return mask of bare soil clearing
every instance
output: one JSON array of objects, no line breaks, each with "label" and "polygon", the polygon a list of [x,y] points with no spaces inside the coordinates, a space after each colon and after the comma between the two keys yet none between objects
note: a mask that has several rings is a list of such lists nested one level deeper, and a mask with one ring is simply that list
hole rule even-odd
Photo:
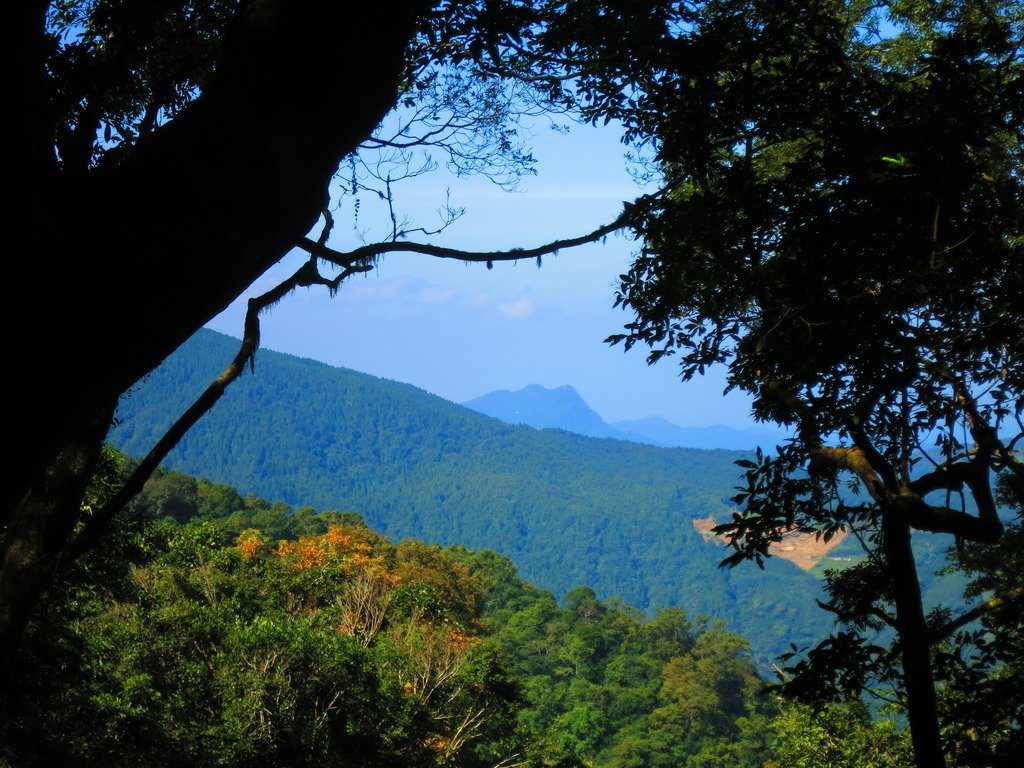
[{"label": "bare soil clearing", "polygon": [[[827,543],[823,538],[816,538],[815,534],[797,530],[792,530],[782,535],[782,540],[771,545],[769,553],[789,561],[806,571],[811,570],[833,549],[844,540],[847,534],[841,531],[836,533]],[[706,518],[693,520],[694,527],[708,540],[716,538],[712,530],[717,523],[713,515]],[[724,543],[723,539],[718,539]]]}]

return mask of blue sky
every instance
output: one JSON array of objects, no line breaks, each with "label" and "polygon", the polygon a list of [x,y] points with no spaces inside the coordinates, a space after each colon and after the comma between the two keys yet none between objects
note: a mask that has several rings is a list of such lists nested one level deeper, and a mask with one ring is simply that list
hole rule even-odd
[{"label": "blue sky", "polygon": [[[602,245],[585,246],[545,258],[539,270],[534,262],[496,263],[492,269],[412,254],[388,255],[374,271],[346,282],[333,300],[321,289],[299,290],[263,317],[262,346],[412,384],[458,403],[498,389],[518,389],[534,382],[549,387],[571,384],[607,421],[658,416],[684,426],[751,426],[748,399],[735,393],[723,398],[724,376],[720,370],[683,385],[671,359],[649,367],[640,346],[627,353],[602,342],[608,335],[619,332],[631,316],[612,307],[617,276],[627,268],[636,243],[613,235]],[[443,170],[414,179],[397,192],[399,205],[425,227],[432,224],[449,188],[453,205],[466,207],[465,215],[432,242],[480,250],[526,247],[590,231],[617,216],[624,201],[637,195],[614,127],[573,126],[567,135],[538,127],[533,142],[538,174],[524,178],[517,191],[506,192],[482,178],[455,178]],[[262,292],[294,269],[305,256],[295,253],[255,283],[242,298],[208,325],[215,330],[239,336],[246,297]],[[350,208],[340,209],[330,245],[341,250],[357,246]],[[364,197],[358,223],[371,241],[382,211]]]}]

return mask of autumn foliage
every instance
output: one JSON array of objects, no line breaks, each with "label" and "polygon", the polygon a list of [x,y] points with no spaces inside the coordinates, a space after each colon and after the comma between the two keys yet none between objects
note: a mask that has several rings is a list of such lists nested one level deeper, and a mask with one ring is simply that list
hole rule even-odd
[{"label": "autumn foliage", "polygon": [[400,699],[390,705],[422,725],[414,748],[435,754],[432,763],[464,762],[477,741],[502,720],[497,714],[508,709],[508,702],[500,699],[513,690],[507,686],[502,694],[490,689],[485,679],[495,672],[479,662],[481,597],[478,582],[439,548],[411,540],[395,545],[387,538],[360,525],[331,525],[326,532],[273,543],[258,529],[242,530],[234,545],[242,567],[238,576],[245,576],[256,591],[282,599],[286,612],[353,640],[377,661],[382,684],[390,678],[396,684],[388,689]]},{"label": "autumn foliage", "polygon": [[347,574],[356,574],[372,566],[380,565],[381,560],[373,555],[375,543],[379,544],[382,538],[366,529],[331,526],[326,534],[300,537],[297,541],[280,541],[274,552],[275,556],[289,567],[298,571],[313,569],[339,569]]}]

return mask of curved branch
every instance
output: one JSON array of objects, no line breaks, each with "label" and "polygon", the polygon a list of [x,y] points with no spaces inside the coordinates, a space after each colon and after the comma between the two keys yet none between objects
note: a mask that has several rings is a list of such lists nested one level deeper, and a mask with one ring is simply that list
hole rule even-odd
[{"label": "curved branch", "polygon": [[[242,343],[234,359],[167,431],[141,462],[123,486],[106,505],[89,519],[83,529],[67,549],[64,566],[97,544],[112,520],[142,488],[157,467],[192,426],[215,405],[230,385],[241,376],[246,364],[252,366],[260,335],[259,314],[276,303],[299,286],[324,285],[333,295],[344,280],[354,274],[371,270],[376,257],[388,252],[407,251],[466,261],[487,262],[537,257],[597,240],[628,225],[635,206],[628,206],[615,221],[583,236],[555,241],[540,247],[499,252],[471,252],[419,243],[391,242],[368,245],[343,254],[324,245],[333,222],[328,212],[323,231],[317,241],[305,237],[298,245],[312,256],[291,276],[261,296],[250,299],[245,319]],[[332,279],[324,278],[316,268],[317,258],[343,267],[342,272]]]},{"label": "curved branch", "polygon": [[[928,643],[933,645],[948,638],[959,630],[992,611],[1005,608],[1024,608],[1024,587],[1019,587],[1009,591],[1006,595],[992,598],[979,604],[957,617],[936,627],[931,628],[928,633]],[[889,649],[890,653],[898,652],[900,645],[897,640]]]},{"label": "curved branch", "polygon": [[[332,279],[322,277],[317,270],[314,258],[310,259],[288,278],[260,296],[249,299],[240,349],[228,366],[172,425],[138,465],[118,492],[99,510],[87,520],[82,530],[67,548],[61,567],[65,568],[78,557],[98,544],[115,516],[137,495],[155,470],[182,438],[219,400],[230,385],[240,377],[247,365],[254,369],[254,356],[260,340],[259,314],[277,303],[297,287],[324,285],[333,294],[343,280],[355,273],[368,271],[371,266],[351,266]],[[332,222],[328,215],[325,232],[329,231]]]},{"label": "curved branch", "polygon": [[[311,254],[310,258],[288,278],[260,296],[249,299],[242,341],[238,352],[228,366],[175,422],[139,464],[119,491],[87,521],[81,532],[68,547],[61,567],[66,566],[98,543],[113,519],[141,490],[154,471],[192,426],[215,405],[230,385],[240,377],[246,365],[254,367],[254,356],[260,340],[259,315],[298,287],[323,285],[334,295],[341,283],[353,274],[370,271],[377,256],[387,252],[410,251],[445,258],[487,262],[539,257],[559,250],[595,241],[628,225],[637,207],[629,204],[616,220],[584,236],[560,240],[536,248],[496,252],[469,252],[418,243],[388,242],[364,246],[346,254],[328,248],[325,244],[334,223],[328,209],[323,211],[325,225],[318,239],[303,238],[299,247]],[[317,269],[318,258],[343,267],[335,278],[324,278]]]},{"label": "curved branch", "polygon": [[886,493],[885,485],[863,451],[860,447],[828,447],[820,446],[809,450],[811,460],[808,466],[808,471],[813,474],[825,469],[846,470],[857,476],[864,484],[870,494],[875,501],[879,501],[883,499]]},{"label": "curved branch", "polygon": [[900,486],[897,474],[892,465],[877,449],[867,436],[863,429],[856,428],[850,430],[851,439],[863,458],[882,480],[886,489],[890,492],[897,492]]},{"label": "curved branch", "polygon": [[408,252],[468,262],[487,263],[535,258],[600,240],[610,234],[630,226],[636,214],[636,207],[650,198],[642,198],[632,204],[628,204],[623,212],[613,221],[581,236],[553,241],[547,244],[531,248],[519,248],[502,251],[469,251],[423,243],[404,241],[391,241],[365,245],[347,252],[338,251],[305,237],[295,245],[312,255],[344,268],[357,264],[367,264],[387,253]]},{"label": "curved branch", "polygon": [[929,639],[933,644],[949,637],[958,630],[969,624],[975,620],[992,611],[1006,607],[1015,607],[1019,612],[1024,606],[1024,587],[1019,587],[1012,590],[1003,596],[992,598],[977,605],[958,617],[929,632]]},{"label": "curved branch", "polygon": [[978,517],[962,511],[948,507],[928,504],[915,494],[906,493],[890,498],[887,502],[887,508],[901,518],[913,529],[937,533],[948,533],[968,540],[986,543],[995,543],[1003,533],[1003,525],[997,516],[993,519],[983,516]]},{"label": "curved branch", "polygon": [[911,481],[909,485],[911,491],[923,497],[929,493],[939,490],[959,491],[966,482],[970,469],[969,464],[958,462],[957,463],[940,465],[938,468]]}]

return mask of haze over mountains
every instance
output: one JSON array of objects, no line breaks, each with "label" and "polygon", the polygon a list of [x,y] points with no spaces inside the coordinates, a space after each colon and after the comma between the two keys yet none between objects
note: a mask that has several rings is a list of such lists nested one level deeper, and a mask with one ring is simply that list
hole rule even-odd
[{"label": "haze over mountains", "polygon": [[[814,602],[821,594],[821,581],[787,562],[772,558],[765,572],[753,566],[724,570],[717,567],[724,554],[720,543],[704,541],[693,520],[733,513],[729,499],[739,478],[735,452],[658,447],[506,424],[406,385],[262,349],[257,355],[255,375],[244,375],[168,457],[167,466],[289,504],[358,511],[373,528],[396,538],[412,537],[438,543],[494,549],[514,559],[524,578],[560,596],[580,585],[592,586],[601,598],[618,598],[648,611],[676,605],[697,616],[720,618],[750,639],[757,655],[770,656],[786,649],[790,641],[803,645],[824,635],[831,623]],[[237,339],[201,330],[122,402],[112,441],[130,455],[142,455],[236,353]]]},{"label": "haze over mountains", "polygon": [[679,447],[707,449],[752,450],[760,446],[768,450],[786,437],[781,431],[766,428],[744,430],[721,425],[701,427],[683,427],[657,417],[608,423],[588,405],[572,386],[566,385],[551,389],[533,384],[517,391],[497,390],[461,404],[510,424],[525,424],[539,429],[554,428],[592,437],[609,438],[663,447]]}]

